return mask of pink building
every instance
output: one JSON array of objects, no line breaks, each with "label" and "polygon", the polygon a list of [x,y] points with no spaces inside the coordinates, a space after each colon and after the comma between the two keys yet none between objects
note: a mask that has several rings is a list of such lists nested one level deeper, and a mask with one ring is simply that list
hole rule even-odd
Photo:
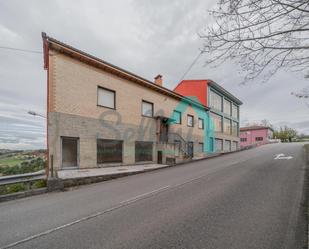
[{"label": "pink building", "polygon": [[269,127],[263,126],[251,126],[247,127],[244,127],[240,128],[240,148],[255,144],[260,144],[258,145],[269,143],[270,139],[274,138],[273,137],[273,129]]}]

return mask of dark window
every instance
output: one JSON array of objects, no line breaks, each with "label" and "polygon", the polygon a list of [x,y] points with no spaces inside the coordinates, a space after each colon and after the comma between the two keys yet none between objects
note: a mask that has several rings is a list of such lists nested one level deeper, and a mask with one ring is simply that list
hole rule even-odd
[{"label": "dark window", "polygon": [[182,119],[181,118],[181,112],[174,110],[173,115],[173,119],[175,120],[174,123],[179,124],[181,124]]},{"label": "dark window", "polygon": [[202,152],[200,153],[204,152],[204,143],[199,143],[199,152]]},{"label": "dark window", "polygon": [[193,116],[188,114],[187,117],[187,126],[192,127],[194,126],[194,117]]},{"label": "dark window", "polygon": [[199,118],[198,121],[198,128],[200,129],[204,129],[204,120],[201,118]]},{"label": "dark window", "polygon": [[78,165],[78,143],[79,139],[78,138],[66,137],[62,137],[62,167],[77,167]]},{"label": "dark window", "polygon": [[241,143],[242,142],[246,142],[247,140],[247,138],[240,138]]},{"label": "dark window", "polygon": [[119,140],[97,139],[97,162],[98,164],[105,163],[117,163],[122,162],[122,155],[123,141]]},{"label": "dark window", "polygon": [[136,162],[147,161],[153,161],[153,142],[137,141],[135,143],[135,160]]},{"label": "dark window", "polygon": [[194,153],[194,143],[192,142],[187,142],[187,146],[188,148],[187,149],[189,157],[193,157]]},{"label": "dark window", "polygon": [[263,137],[257,137],[256,136],[255,141],[263,141]]},{"label": "dark window", "polygon": [[115,95],[116,95],[115,91],[107,89],[102,87],[98,87],[97,98],[97,105],[100,106],[106,107],[108,108],[115,109]]},{"label": "dark window", "polygon": [[142,116],[153,117],[153,103],[149,102],[143,100],[142,103]]}]

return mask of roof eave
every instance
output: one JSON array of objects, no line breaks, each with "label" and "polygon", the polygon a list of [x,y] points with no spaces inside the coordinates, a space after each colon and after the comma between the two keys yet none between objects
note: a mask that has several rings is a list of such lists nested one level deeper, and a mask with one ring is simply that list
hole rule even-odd
[{"label": "roof eave", "polygon": [[215,82],[211,80],[207,80],[209,85],[213,87],[217,90],[223,93],[229,98],[236,103],[236,104],[241,105],[244,103],[236,97],[230,93],[225,89],[221,86]]},{"label": "roof eave", "polygon": [[[160,92],[164,94],[179,99],[177,100],[182,100],[209,111],[209,108],[188,98],[166,88],[158,85],[142,77],[114,65],[96,57],[73,47],[66,44],[46,35],[46,33],[42,32],[42,36],[43,40],[44,48],[47,47],[47,53],[44,49],[44,68],[48,67],[48,48],[54,49],[60,52],[76,58],[77,57],[86,59],[87,62],[90,63],[100,65],[105,70],[117,75],[124,77],[131,80],[142,84],[148,87]],[[47,55],[47,61],[45,58]]]}]

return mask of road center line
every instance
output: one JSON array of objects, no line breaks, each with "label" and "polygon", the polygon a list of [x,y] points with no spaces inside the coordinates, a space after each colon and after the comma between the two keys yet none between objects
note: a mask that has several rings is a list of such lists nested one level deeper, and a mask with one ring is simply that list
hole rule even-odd
[{"label": "road center line", "polygon": [[170,188],[170,186],[166,186],[140,195],[134,197],[127,200],[121,202],[117,205],[108,209],[89,215],[84,217],[80,219],[75,220],[71,222],[45,231],[28,237],[24,239],[20,240],[4,246],[0,248],[3,249],[11,248],[18,245],[29,241],[49,234],[62,229],[73,225],[102,215],[133,203],[145,198],[148,197],[152,196],[169,188]]},{"label": "road center line", "polygon": [[[113,211],[129,205],[140,200],[153,196],[161,192],[163,192],[169,189],[175,189],[181,187],[185,185],[202,179],[203,178],[216,174],[222,170],[220,168],[220,170],[202,175],[195,178],[192,178],[184,182],[175,185],[169,186],[171,185],[165,186],[160,188],[134,197],[121,202],[113,207],[98,212],[73,221],[69,223],[50,229],[47,230],[43,232],[30,236],[26,238],[1,247],[0,248],[0,249],[4,249],[11,248],[15,246],[29,241],[49,234],[62,229],[82,222],[102,215]],[[228,166],[230,167],[236,167],[234,166],[239,164],[238,163],[234,163],[230,165]],[[243,160],[246,161],[248,160]]]},{"label": "road center line", "polygon": [[120,202],[120,204],[126,204],[131,203],[140,199],[141,199],[146,196],[149,196],[162,191],[171,187],[170,185],[163,187],[149,192],[141,194],[131,198],[124,201]]}]

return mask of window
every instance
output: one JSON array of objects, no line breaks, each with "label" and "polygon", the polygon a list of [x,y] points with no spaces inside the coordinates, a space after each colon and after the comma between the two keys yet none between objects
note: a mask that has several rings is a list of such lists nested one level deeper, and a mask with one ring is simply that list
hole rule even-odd
[{"label": "window", "polygon": [[176,140],[175,138],[174,142],[175,146],[175,156],[179,156],[180,150],[182,150],[181,144],[182,146],[182,144],[180,140]]},{"label": "window", "polygon": [[224,150],[227,152],[231,151],[231,141],[229,140],[225,140],[225,144],[224,148],[225,146]]},{"label": "window", "polygon": [[173,119],[175,120],[174,123],[179,124],[181,124],[181,112],[174,110],[173,115]]},{"label": "window", "polygon": [[230,116],[231,114],[231,102],[225,99],[224,100],[224,113]]},{"label": "window", "polygon": [[187,142],[187,145],[188,149],[187,147],[188,152],[188,156],[191,157],[193,157],[194,153],[194,143],[192,142]]},{"label": "window", "polygon": [[247,138],[240,138],[240,141],[243,142],[247,142]]},{"label": "window", "polygon": [[221,151],[223,150],[223,140],[221,139],[215,139],[215,147],[216,151],[220,152]]},{"label": "window", "polygon": [[135,143],[135,160],[136,162],[149,161],[153,161],[153,142],[137,141]]},{"label": "window", "polygon": [[204,143],[199,143],[198,146],[199,144],[198,151],[199,153],[203,153],[204,151]]},{"label": "window", "polygon": [[210,114],[211,120],[211,125],[213,128],[215,132],[222,132],[222,116],[212,113]]},{"label": "window", "polygon": [[149,102],[143,100],[142,103],[142,116],[153,117],[153,103]]},{"label": "window", "polygon": [[232,143],[232,151],[236,151],[238,147],[238,142],[234,141]]},{"label": "window", "polygon": [[109,108],[115,109],[115,91],[107,89],[100,87],[98,87],[97,98],[97,105]]},{"label": "window", "polygon": [[119,140],[99,139],[97,139],[97,162],[98,164],[107,163],[122,163],[122,159],[123,141]]},{"label": "window", "polygon": [[238,105],[237,107],[234,103],[232,106],[232,117],[238,119]]},{"label": "window", "polygon": [[210,91],[210,102],[209,100],[210,104],[210,107],[220,111],[222,111],[222,97],[218,94],[211,90]]},{"label": "window", "polygon": [[226,118],[224,118],[224,133],[227,134],[231,134],[231,120]]},{"label": "window", "polygon": [[238,123],[234,121],[232,121],[232,135],[234,136],[238,136]]},{"label": "window", "polygon": [[194,126],[194,117],[191,115],[187,115],[187,126],[192,127]]},{"label": "window", "polygon": [[61,146],[62,154],[62,167],[77,167],[78,165],[78,148],[79,140],[78,138],[68,137],[62,137],[62,148]]},{"label": "window", "polygon": [[201,118],[199,118],[198,121],[198,128],[200,129],[204,129],[204,120]]},{"label": "window", "polygon": [[255,141],[263,141],[263,137],[257,137],[256,136]]}]

